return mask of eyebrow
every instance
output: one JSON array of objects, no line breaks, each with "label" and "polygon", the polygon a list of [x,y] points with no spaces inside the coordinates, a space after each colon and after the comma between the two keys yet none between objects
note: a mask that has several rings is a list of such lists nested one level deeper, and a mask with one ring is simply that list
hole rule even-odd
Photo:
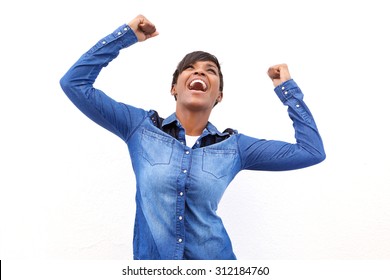
[{"label": "eyebrow", "polygon": [[217,69],[218,71],[218,67],[213,63],[207,63],[206,65],[207,67],[211,67]]},{"label": "eyebrow", "polygon": [[[207,60],[208,63],[206,63],[206,67],[210,67],[216,69],[218,72],[219,70],[219,69],[217,65],[213,62],[210,61],[209,63]],[[196,61],[192,63],[188,64],[188,66],[191,66],[199,62],[207,62],[202,60],[201,60],[197,60],[199,61]]]}]

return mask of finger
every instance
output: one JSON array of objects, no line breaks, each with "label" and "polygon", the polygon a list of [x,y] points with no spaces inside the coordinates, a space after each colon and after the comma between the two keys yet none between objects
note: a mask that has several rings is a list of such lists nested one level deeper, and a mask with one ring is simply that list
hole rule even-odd
[{"label": "finger", "polygon": [[145,33],[150,34],[155,32],[156,30],[156,29],[154,25],[147,22],[143,22],[139,24],[139,28]]},{"label": "finger", "polygon": [[288,67],[286,64],[281,64],[279,68],[280,70],[280,75],[282,80],[285,81],[291,78],[290,75]]},{"label": "finger", "polygon": [[144,33],[147,34],[154,34],[152,33],[156,32],[156,28],[154,24],[153,24],[145,18],[143,16],[140,20],[139,25],[140,30]]},{"label": "finger", "polygon": [[280,69],[275,66],[268,68],[268,76],[272,79],[280,79]]}]

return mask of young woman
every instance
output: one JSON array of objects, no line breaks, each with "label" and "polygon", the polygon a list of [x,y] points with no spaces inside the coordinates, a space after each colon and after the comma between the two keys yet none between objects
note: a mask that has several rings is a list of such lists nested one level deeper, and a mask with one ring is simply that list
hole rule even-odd
[{"label": "young woman", "polygon": [[288,106],[288,112],[295,129],[296,143],[255,139],[228,128],[222,133],[208,121],[213,107],[223,99],[223,77],[220,65],[216,57],[206,52],[198,51],[187,54],[179,64],[173,75],[171,94],[176,98],[176,111],[165,119],[161,117],[153,110],[148,111],[115,101],[93,85],[100,71],[119,55],[120,50],[158,35],[155,26],[144,16],[140,15],[101,40],[82,56],[68,71],[61,80],[61,86],[72,102],[87,116],[95,122],[120,137],[128,146],[136,179],[136,216],[133,241],[134,259],[236,259],[229,237],[221,220],[216,213],[219,201],[228,185],[241,170],[289,170],[307,167],[319,163],[325,159],[323,144],[312,115],[303,100],[303,94],[295,82],[291,79],[287,66],[283,64],[271,67],[268,73],[274,84],[276,93],[284,105]]}]

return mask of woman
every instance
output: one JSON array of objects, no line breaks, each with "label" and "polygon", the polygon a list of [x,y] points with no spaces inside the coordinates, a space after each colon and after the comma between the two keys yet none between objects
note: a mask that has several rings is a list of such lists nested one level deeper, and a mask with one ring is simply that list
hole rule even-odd
[{"label": "woman", "polygon": [[100,71],[118,56],[120,50],[158,35],[155,27],[145,16],[139,15],[127,24],[120,27],[113,33],[102,39],[80,58],[68,71],[61,80],[61,86],[72,102],[87,116],[125,141],[128,147],[137,184],[136,197],[136,214],[133,245],[134,259],[236,259],[230,240],[221,220],[216,213],[219,202],[227,186],[241,170],[289,170],[307,167],[321,162],[325,157],[323,145],[312,115],[303,101],[303,94],[291,78],[286,64],[270,67],[268,73],[274,84],[276,93],[283,103],[288,106],[288,114],[293,121],[297,143],[293,144],[280,141],[261,140],[247,136],[231,129],[220,132],[208,120],[213,107],[223,99],[223,77],[220,65],[216,57],[206,52],[198,51],[186,55],[179,64],[173,75],[171,93],[176,99],[176,112],[163,120],[155,110],[148,111],[115,101],[93,86]]}]

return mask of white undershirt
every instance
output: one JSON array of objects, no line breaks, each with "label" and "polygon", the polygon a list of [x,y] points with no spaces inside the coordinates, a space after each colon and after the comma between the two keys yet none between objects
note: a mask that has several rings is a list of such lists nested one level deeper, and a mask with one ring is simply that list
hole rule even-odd
[{"label": "white undershirt", "polygon": [[195,136],[185,135],[186,143],[187,146],[192,148],[196,142],[200,135],[199,136]]}]

